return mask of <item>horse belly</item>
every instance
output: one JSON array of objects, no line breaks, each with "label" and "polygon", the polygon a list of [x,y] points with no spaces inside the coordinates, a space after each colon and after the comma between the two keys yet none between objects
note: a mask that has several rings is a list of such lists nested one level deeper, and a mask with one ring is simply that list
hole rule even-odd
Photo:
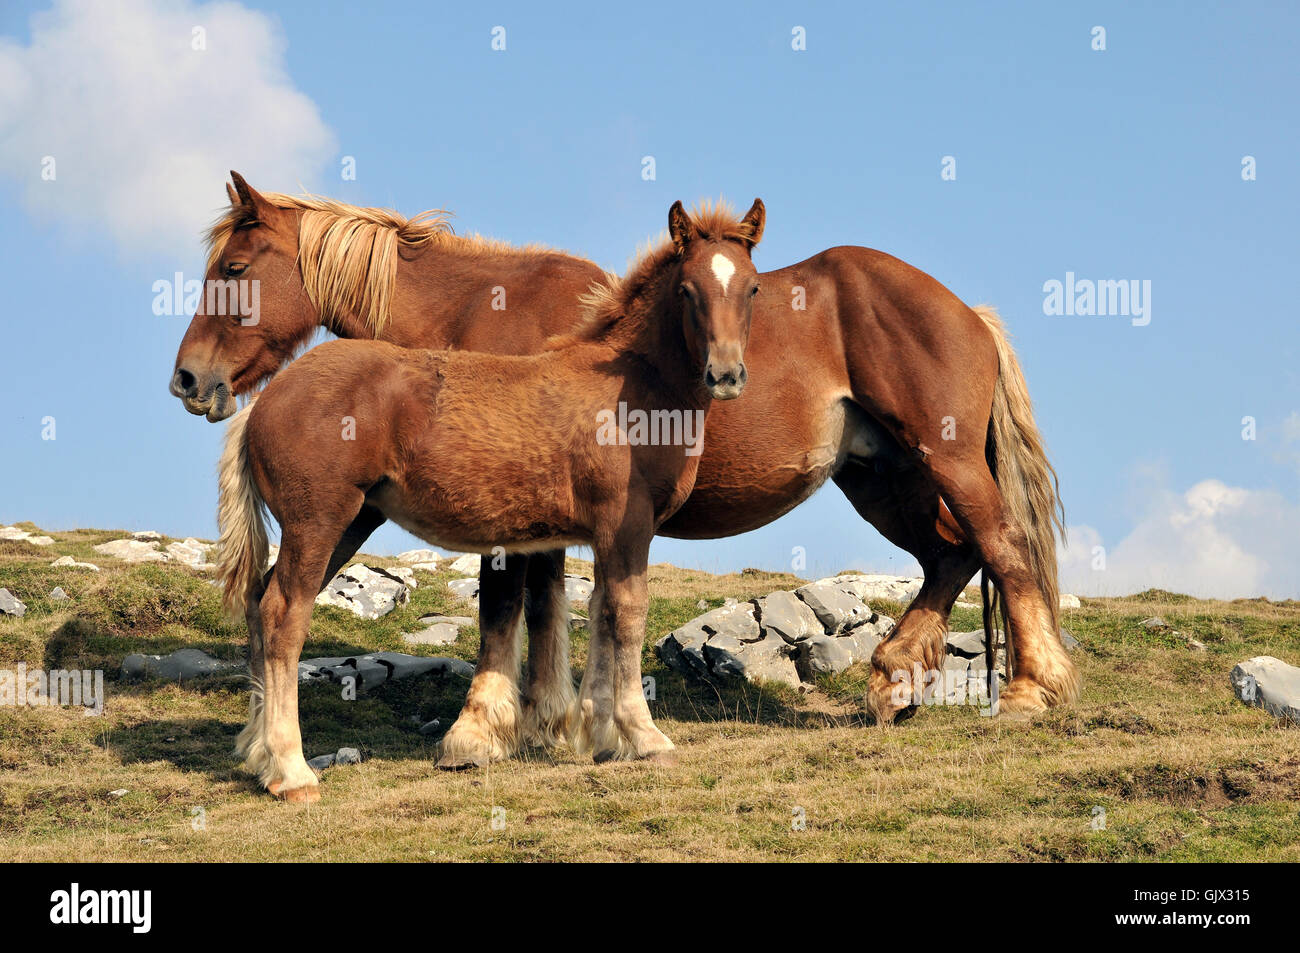
[{"label": "horse belly", "polygon": [[690,539],[723,538],[756,529],[780,517],[814,494],[839,467],[845,450],[846,408],[840,399],[786,402],[786,408],[804,409],[781,427],[765,427],[760,437],[755,436],[751,415],[734,412],[731,405],[713,407],[705,431],[705,446],[693,490],[683,506],[658,530],[660,535]]}]

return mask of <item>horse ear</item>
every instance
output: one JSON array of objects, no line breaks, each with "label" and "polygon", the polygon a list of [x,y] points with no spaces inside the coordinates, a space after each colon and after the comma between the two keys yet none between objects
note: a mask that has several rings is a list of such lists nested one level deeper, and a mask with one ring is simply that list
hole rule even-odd
[{"label": "horse ear", "polygon": [[745,240],[750,250],[759,243],[763,235],[765,224],[765,206],[760,198],[756,198],[751,208],[741,221],[742,230],[745,234]]},{"label": "horse ear", "polygon": [[678,252],[683,252],[686,246],[697,234],[693,223],[684,208],[682,202],[678,199],[669,210],[669,228],[670,236]]},{"label": "horse ear", "polygon": [[233,187],[240,204],[252,209],[259,219],[263,219],[273,208],[272,204],[265,199],[262,195],[252,188],[240,174],[232,170],[230,174],[233,183]]},{"label": "horse ear", "polygon": [[241,201],[234,188],[228,181],[226,184],[226,192],[231,206],[234,207],[240,205]]}]

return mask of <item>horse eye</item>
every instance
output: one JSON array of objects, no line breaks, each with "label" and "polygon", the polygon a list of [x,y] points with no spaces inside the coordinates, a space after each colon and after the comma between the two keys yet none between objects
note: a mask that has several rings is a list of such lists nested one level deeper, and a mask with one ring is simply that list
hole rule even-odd
[{"label": "horse eye", "polygon": [[226,276],[234,277],[240,275],[247,269],[247,263],[231,263],[226,266],[225,270]]},{"label": "horse eye", "polygon": [[752,287],[750,293],[750,297],[754,297],[759,293],[760,287],[756,285]]}]

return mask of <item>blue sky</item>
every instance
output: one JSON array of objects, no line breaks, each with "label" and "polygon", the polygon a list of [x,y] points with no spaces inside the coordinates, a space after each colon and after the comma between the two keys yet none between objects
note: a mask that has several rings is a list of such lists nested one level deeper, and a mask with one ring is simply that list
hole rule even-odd
[{"label": "blue sky", "polygon": [[[186,414],[164,386],[189,315],[153,315],[154,281],[202,274],[201,231],[223,202],[223,171],[235,167],[259,188],[312,191],[411,213],[436,205],[455,210],[457,229],[572,249],[620,271],[639,243],[661,230],[671,201],[723,195],[742,205],[758,194],[768,204],[768,231],[754,258],[760,268],[778,268],[840,243],[883,248],[932,274],[969,302],[996,304],[1012,330],[1061,485],[1073,538],[1062,558],[1067,587],[1105,595],[1154,585],[1206,594],[1300,596],[1300,357],[1292,291],[1299,206],[1297,7],[1286,4],[814,4],[744,3],[404,5],[324,3],[9,3],[0,10],[0,273],[5,295],[0,386],[0,522],[30,519],[49,530],[91,525],[213,536],[219,427]],[[851,566],[910,572],[911,558],[889,546],[830,486],[784,519],[751,535],[713,542],[657,541],[651,558],[710,569],[788,568],[792,546],[805,547],[811,576]],[[1151,281],[1151,323],[1138,327],[1126,316],[1045,316],[1043,283],[1070,272],[1081,278]],[[393,552],[415,543],[387,527],[366,548]],[[356,157],[356,181],[340,178],[342,156]],[[192,51],[192,26],[204,26],[206,50]],[[956,158],[956,180],[941,179],[943,156]],[[641,178],[644,155],[655,156],[656,180]],[[41,179],[44,156],[57,160],[55,181]],[[1242,180],[1243,156],[1255,157],[1256,179]],[[505,26],[506,50],[490,48],[496,25]],[[806,29],[806,50],[792,50],[793,27]],[[56,440],[42,440],[43,418],[55,418]],[[1095,26],[1105,27],[1105,50],[1093,50]],[[1255,440],[1242,439],[1245,416],[1255,419]]]}]

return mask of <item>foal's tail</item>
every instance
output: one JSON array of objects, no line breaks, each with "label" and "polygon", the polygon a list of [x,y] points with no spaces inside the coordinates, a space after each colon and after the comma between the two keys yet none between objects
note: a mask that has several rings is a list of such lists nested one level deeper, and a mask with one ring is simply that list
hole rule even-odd
[{"label": "foal's tail", "polygon": [[1030,566],[1050,615],[1053,631],[1057,629],[1059,604],[1058,567],[1056,552],[1056,534],[1065,542],[1064,510],[1060,500],[1057,475],[1046,456],[1041,436],[1035,423],[1030,399],[1021,369],[996,310],[987,305],[973,308],[992,333],[997,349],[999,364],[989,427],[989,463],[1008,512],[1027,534]]},{"label": "foal's tail", "polygon": [[250,402],[232,418],[227,429],[224,448],[219,465],[219,491],[218,522],[220,533],[218,564],[218,577],[223,585],[222,606],[230,617],[242,619],[250,598],[260,587],[269,551],[265,520],[265,506],[252,474],[247,446],[246,431],[250,412],[254,404]]}]

